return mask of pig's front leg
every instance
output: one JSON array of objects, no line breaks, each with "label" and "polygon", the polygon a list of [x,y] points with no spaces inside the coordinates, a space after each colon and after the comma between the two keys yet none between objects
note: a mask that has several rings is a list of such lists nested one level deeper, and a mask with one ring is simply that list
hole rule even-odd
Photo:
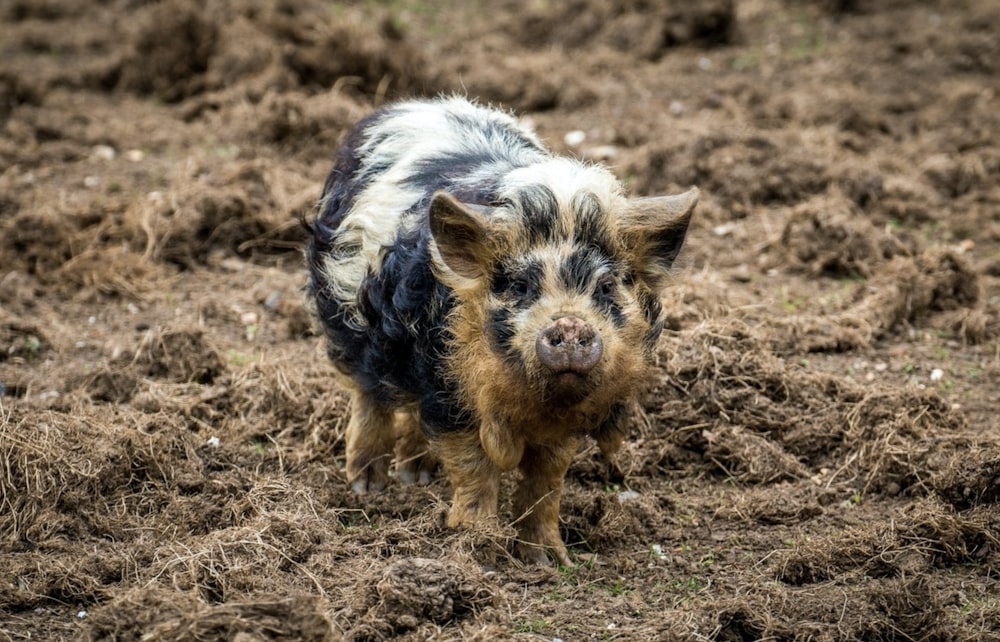
[{"label": "pig's front leg", "polygon": [[496,465],[486,454],[482,447],[478,431],[470,431],[448,434],[435,438],[436,449],[440,460],[444,467],[453,488],[453,499],[448,518],[448,526],[453,528],[488,523],[496,520],[500,477],[501,472]]},{"label": "pig's front leg", "polygon": [[564,478],[578,445],[575,438],[568,438],[561,443],[543,446],[529,446],[525,448],[524,456],[519,466],[523,476],[514,501],[514,507],[519,537],[516,553],[523,561],[546,565],[550,563],[549,555],[561,566],[572,566],[565,546],[559,533],[559,511]]}]

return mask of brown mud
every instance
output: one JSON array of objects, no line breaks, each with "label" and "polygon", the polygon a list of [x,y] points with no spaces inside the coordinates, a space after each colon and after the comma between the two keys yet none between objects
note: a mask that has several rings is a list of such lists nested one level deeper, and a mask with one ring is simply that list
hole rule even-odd
[{"label": "brown mud", "polygon": [[[0,6],[0,589],[0,639],[235,640],[441,639],[602,640],[1000,640],[1000,16],[993,1],[724,0],[700,2],[329,3],[325,2],[12,0]],[[353,122],[392,98],[455,92],[506,105],[522,114],[557,151],[609,163],[636,195],[700,186],[703,196],[675,282],[665,298],[668,321],[651,387],[639,403],[615,470],[588,444],[570,468],[561,515],[575,567],[526,568],[510,557],[515,529],[455,533],[443,525],[451,492],[444,480],[360,499],[348,491],[342,472],[347,404],[303,306],[302,217],[310,215],[339,141]]]}]

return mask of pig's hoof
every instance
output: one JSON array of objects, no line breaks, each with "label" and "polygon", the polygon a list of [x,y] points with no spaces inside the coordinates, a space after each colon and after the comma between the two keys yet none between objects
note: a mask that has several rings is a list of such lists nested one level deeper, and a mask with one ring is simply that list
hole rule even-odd
[{"label": "pig's hoof", "polygon": [[554,562],[557,566],[572,567],[573,564],[569,557],[565,546],[561,544],[545,546],[545,545],[522,542],[517,544],[516,549],[517,557],[526,564],[541,566],[552,566]]},{"label": "pig's hoof", "polygon": [[349,476],[352,491],[356,494],[361,495],[380,492],[386,488],[388,481],[387,466],[383,458],[374,460],[364,467],[357,473]]},{"label": "pig's hoof", "polygon": [[407,486],[414,485],[428,485],[433,479],[435,470],[437,463],[435,459],[428,455],[409,458],[408,460],[397,463],[397,474],[398,478],[402,484]]},{"label": "pig's hoof", "polygon": [[355,494],[362,495],[379,492],[385,489],[386,484],[383,480],[370,479],[366,477],[362,477],[353,481],[351,485],[352,490]]}]

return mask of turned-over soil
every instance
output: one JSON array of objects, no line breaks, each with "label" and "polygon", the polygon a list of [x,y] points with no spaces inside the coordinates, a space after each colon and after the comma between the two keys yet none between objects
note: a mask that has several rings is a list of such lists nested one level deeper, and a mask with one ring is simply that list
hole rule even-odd
[{"label": "turned-over soil", "polygon": [[[234,640],[498,640],[1000,640],[1000,14],[992,0],[942,1],[765,0],[381,3],[10,0],[0,9],[0,639]],[[352,124],[388,100],[456,92],[515,110],[557,151],[609,164],[636,196],[700,187],[702,199],[665,305],[669,324],[658,350],[656,376],[633,415],[615,473],[588,445],[570,468],[561,522],[574,567],[522,567],[510,554],[514,528],[455,533],[443,525],[451,492],[444,480],[361,498],[349,493],[342,470],[347,402],[303,304],[302,218],[310,217],[339,142]]]}]

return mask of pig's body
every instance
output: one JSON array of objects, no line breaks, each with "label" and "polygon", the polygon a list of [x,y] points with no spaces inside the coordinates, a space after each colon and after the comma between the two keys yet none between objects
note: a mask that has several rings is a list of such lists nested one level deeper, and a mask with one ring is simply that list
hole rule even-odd
[{"label": "pig's body", "polygon": [[403,482],[425,481],[434,465],[428,451],[440,457],[456,491],[449,521],[455,526],[495,518],[499,473],[519,467],[524,477],[515,500],[520,536],[519,553],[528,560],[569,562],[558,532],[558,507],[563,477],[582,436],[592,435],[606,452],[620,445],[625,408],[643,382],[648,360],[663,325],[658,290],[683,240],[696,192],[656,199],[626,200],[616,179],[606,169],[551,155],[508,115],[457,99],[402,103],[377,112],[358,125],[341,150],[328,180],[309,250],[310,289],[329,340],[329,355],[353,387],[352,416],[347,432],[347,474],[356,492],[379,490],[387,481],[388,461],[395,443],[398,475]]}]

